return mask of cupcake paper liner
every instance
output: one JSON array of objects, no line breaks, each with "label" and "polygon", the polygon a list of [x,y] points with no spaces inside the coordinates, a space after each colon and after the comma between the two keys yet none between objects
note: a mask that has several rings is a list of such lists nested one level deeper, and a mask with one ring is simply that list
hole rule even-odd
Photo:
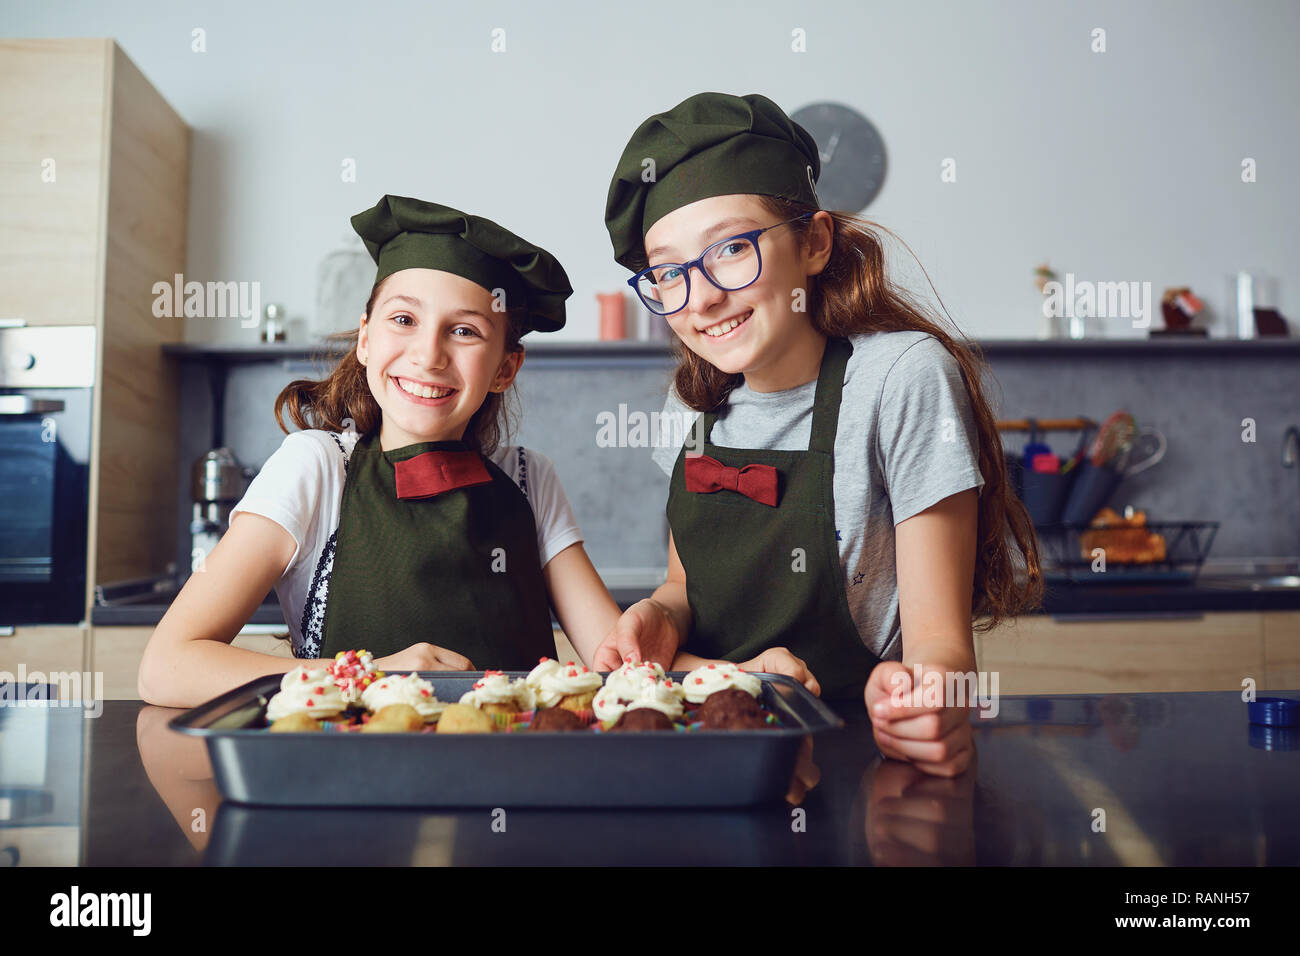
[{"label": "cupcake paper liner", "polygon": [[[537,711],[530,710],[511,714],[491,714],[497,732],[519,732],[529,730]],[[362,726],[370,721],[373,715],[364,712],[351,722],[339,723],[326,720],[319,721],[323,733],[344,733],[359,732]],[[599,721],[592,710],[573,712],[586,723],[590,732],[607,733],[618,721]],[[681,719],[674,722],[674,730],[678,732],[694,732],[703,729],[703,722]],[[781,724],[775,713],[763,709],[766,726],[780,728]],[[427,723],[418,733],[435,733],[437,726],[436,722]],[[684,718],[690,718],[688,713]]]}]

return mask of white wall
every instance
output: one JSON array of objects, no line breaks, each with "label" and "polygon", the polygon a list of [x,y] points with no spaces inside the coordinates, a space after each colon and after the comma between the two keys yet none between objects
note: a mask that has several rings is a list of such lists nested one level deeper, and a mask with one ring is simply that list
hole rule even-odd
[{"label": "white wall", "polygon": [[[868,214],[900,234],[917,252],[959,326],[975,337],[1034,337],[1043,323],[1031,270],[1043,259],[1086,280],[1150,280],[1157,301],[1165,285],[1189,285],[1216,308],[1226,299],[1226,276],[1245,267],[1278,277],[1282,313],[1300,317],[1300,192],[1296,176],[1299,4],[1292,2],[945,2],[709,3],[663,0],[624,5],[568,2],[436,3],[407,0],[176,3],[165,0],[89,2],[6,3],[0,10],[0,34],[12,36],[112,36],[194,129],[188,278],[261,281],[262,295],[310,321],[319,262],[351,236],[348,218],[387,193],[417,195],[498,220],[560,256],[576,289],[564,338],[595,337],[595,291],[622,288],[626,273],[613,262],[601,215],[610,174],[628,136],[641,120],[697,91],[763,92],[791,111],[812,101],[836,99],[862,110],[880,128],[889,150],[887,183]],[[190,320],[194,341],[248,341],[256,334],[234,320]],[[340,182],[340,165],[346,156],[357,160],[357,183]],[[1258,182],[1240,182],[1241,159],[1258,161]],[[957,159],[958,182],[940,182],[940,162]],[[1094,27],[1106,29],[1107,52],[1089,50]],[[789,50],[794,28],[807,31],[807,53]],[[491,32],[505,28],[507,52],[491,53]],[[191,30],[205,29],[207,52],[191,52]]]}]

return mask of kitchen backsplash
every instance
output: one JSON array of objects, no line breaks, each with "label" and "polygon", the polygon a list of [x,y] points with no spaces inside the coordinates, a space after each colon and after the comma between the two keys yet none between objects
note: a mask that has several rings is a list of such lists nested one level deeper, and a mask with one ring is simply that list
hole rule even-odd
[{"label": "kitchen backsplash", "polygon": [[[1116,508],[1130,503],[1146,511],[1151,520],[1218,520],[1221,524],[1210,557],[1300,556],[1300,470],[1281,467],[1282,436],[1289,424],[1300,424],[1300,380],[1296,350],[1175,354],[1138,348],[1130,352],[1000,351],[989,342],[991,367],[998,384],[989,395],[997,418],[1088,416],[1098,422],[1120,407],[1134,412],[1139,425],[1158,428],[1169,441],[1163,462],[1125,482],[1111,501]],[[602,412],[635,426],[635,413],[659,412],[671,373],[670,356],[651,349],[625,355],[595,346],[567,349],[556,356],[533,350],[518,379],[521,416],[514,440],[551,457],[574,508],[592,560],[603,573],[666,566],[666,477],[652,461],[650,447],[601,447]],[[278,391],[293,378],[316,376],[320,369],[304,361],[232,363],[226,388],[225,441],[242,464],[259,468],[283,440],[271,411]],[[188,565],[191,498],[188,465],[211,446],[210,391],[201,363],[190,360],[183,378],[180,445],[184,474],[178,475],[177,566]],[[1072,452],[1078,435],[1052,434],[1044,438],[1057,452]],[[1243,441],[1247,419],[1254,421],[1254,442]],[[1007,447],[1018,450],[1025,437],[1007,436]]]}]

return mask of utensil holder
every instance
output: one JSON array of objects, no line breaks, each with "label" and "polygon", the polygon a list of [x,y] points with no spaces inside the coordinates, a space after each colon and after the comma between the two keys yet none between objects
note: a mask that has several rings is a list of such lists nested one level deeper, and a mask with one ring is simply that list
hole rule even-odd
[{"label": "utensil holder", "polygon": [[1062,508],[1074,485],[1079,469],[1073,469],[1063,473],[1036,472],[1026,466],[1023,470],[1023,489],[1021,497],[1032,521],[1035,525],[1053,524],[1060,520]]},{"label": "utensil holder", "polygon": [[1107,504],[1123,479],[1123,475],[1110,466],[1095,466],[1086,457],[1079,467],[1072,470],[1078,473],[1078,477],[1066,501],[1061,519],[1064,523],[1085,525],[1089,524],[1096,512]]}]

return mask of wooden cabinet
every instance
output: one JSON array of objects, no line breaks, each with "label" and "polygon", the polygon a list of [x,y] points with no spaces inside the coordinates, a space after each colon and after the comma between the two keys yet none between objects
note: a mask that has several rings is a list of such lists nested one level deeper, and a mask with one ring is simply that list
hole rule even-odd
[{"label": "wooden cabinet", "polygon": [[106,132],[111,106],[111,88],[107,82],[106,40],[65,41],[0,39],[0,208],[0,319],[24,319],[29,325],[94,324],[101,311],[103,296],[103,227],[107,172]]},{"label": "wooden cabinet", "polygon": [[563,662],[571,660],[580,660],[579,656],[568,640],[562,629],[558,626],[553,626],[553,634],[556,646],[556,660]]},{"label": "wooden cabinet", "polygon": [[1243,679],[1252,678],[1259,689],[1294,689],[1300,686],[1300,612],[1248,612],[1240,613],[1209,613],[1187,618],[1081,619],[1060,620],[1045,616],[1026,616],[975,638],[979,668],[998,673],[1001,694],[1037,694],[1241,690]]},{"label": "wooden cabinet", "polygon": [[[1280,612],[1208,613],[1200,617],[1120,620],[1058,620],[1045,616],[1027,616],[975,639],[979,669],[999,672],[998,692],[1003,695],[1113,693],[1226,690],[1240,691],[1245,677],[1256,679],[1258,690],[1300,690],[1300,611]],[[102,671],[105,700],[139,699],[135,675],[153,627],[93,627],[87,646],[84,628],[19,628],[15,637],[0,638],[0,669],[15,672],[18,660],[26,661],[27,670]],[[241,633],[232,645],[285,658],[293,656],[287,639],[273,634]],[[579,658],[560,628],[555,627],[556,657],[561,661]]]},{"label": "wooden cabinet", "polygon": [[0,637],[0,671],[18,677],[20,665],[29,677],[34,671],[46,675],[55,672],[80,674],[87,670],[87,628],[78,626],[21,626],[15,628],[13,634]]},{"label": "wooden cabinet", "polygon": [[94,325],[98,331],[90,467],[90,510],[87,609],[94,584],[155,575],[174,560],[179,374],[161,352],[162,343],[183,341],[183,317],[155,317],[153,284],[185,272],[190,129],[111,39],[0,39],[0,319],[18,319],[30,325]]},{"label": "wooden cabinet", "polygon": [[1300,611],[1269,612],[1263,615],[1263,636],[1265,667],[1265,682],[1260,686],[1269,690],[1300,690]]},{"label": "wooden cabinet", "polygon": [[[109,700],[139,700],[137,677],[144,650],[154,629],[150,627],[112,627],[98,626],[93,628],[90,657],[92,671],[103,671],[104,699]],[[232,642],[232,646],[278,657],[292,658],[289,640],[272,634],[240,632]]]}]

